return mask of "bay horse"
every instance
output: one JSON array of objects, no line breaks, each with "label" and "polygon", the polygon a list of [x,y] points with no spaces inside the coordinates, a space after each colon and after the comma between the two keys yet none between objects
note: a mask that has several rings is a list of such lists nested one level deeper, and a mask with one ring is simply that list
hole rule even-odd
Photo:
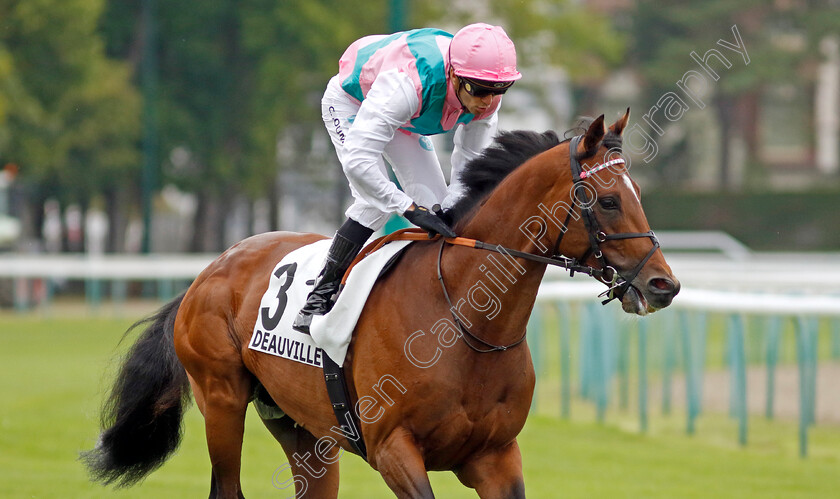
[{"label": "bay horse", "polygon": [[[467,167],[462,176],[468,191],[447,213],[460,237],[488,243],[471,247],[435,240],[413,242],[374,287],[356,326],[344,367],[370,464],[399,498],[434,498],[427,470],[450,470],[482,498],[525,498],[521,453],[516,438],[526,422],[535,386],[535,373],[524,333],[547,265],[553,262],[591,274],[613,286],[609,298],[619,298],[625,312],[642,315],[670,305],[680,286],[663,257],[640,204],[639,189],[616,157],[630,110],[607,129],[601,114],[581,136],[562,142],[555,133],[511,132],[501,134],[493,145]],[[338,494],[340,453],[353,451],[348,433],[338,432],[321,369],[250,350],[248,346],[271,270],[286,254],[324,236],[283,232],[256,235],[231,247],[205,269],[185,292],[145,321],[146,328],[127,355],[103,412],[103,431],[95,448],[82,454],[93,478],[107,484],[132,485],[160,466],[179,444],[182,416],[191,392],[204,418],[212,470],[210,498],[241,498],[240,465],[246,409],[259,385],[286,416],[262,421],[287,454],[298,497],[335,498]]]}]

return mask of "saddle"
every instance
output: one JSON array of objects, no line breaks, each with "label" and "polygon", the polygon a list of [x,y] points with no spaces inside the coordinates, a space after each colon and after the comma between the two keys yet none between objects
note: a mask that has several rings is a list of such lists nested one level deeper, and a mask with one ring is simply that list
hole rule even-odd
[{"label": "saddle", "polygon": [[[260,303],[260,311],[249,345],[250,349],[318,367],[323,370],[327,391],[340,428],[358,453],[366,460],[366,450],[361,435],[359,422],[353,409],[355,405],[351,403],[344,369],[338,364],[343,363],[353,330],[369,293],[376,281],[389,271],[399,259],[408,243],[401,243],[384,252],[379,252],[388,242],[429,240],[426,232],[419,229],[406,229],[374,240],[361,250],[343,276],[333,310],[328,315],[315,317],[308,336],[290,328],[294,311],[300,308],[306,278],[321,265],[322,251],[326,250],[329,240],[319,241],[309,246],[300,248],[285,256],[275,267],[269,280],[269,285]],[[278,419],[284,415],[261,386],[257,386],[252,398],[255,408],[263,419]],[[366,258],[368,259],[351,278],[350,272]],[[349,288],[351,292],[342,301],[342,291]]]}]

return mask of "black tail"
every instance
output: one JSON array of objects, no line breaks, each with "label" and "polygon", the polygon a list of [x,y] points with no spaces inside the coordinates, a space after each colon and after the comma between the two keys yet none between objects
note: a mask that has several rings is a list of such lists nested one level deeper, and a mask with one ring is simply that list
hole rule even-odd
[{"label": "black tail", "polygon": [[106,485],[131,486],[159,467],[180,444],[182,433],[182,417],[190,398],[189,382],[185,371],[174,352],[174,322],[183,294],[159,310],[156,314],[133,325],[128,332],[145,324],[145,330],[127,354],[102,412],[102,432],[95,448],[81,453],[81,458],[88,468],[92,479]]}]

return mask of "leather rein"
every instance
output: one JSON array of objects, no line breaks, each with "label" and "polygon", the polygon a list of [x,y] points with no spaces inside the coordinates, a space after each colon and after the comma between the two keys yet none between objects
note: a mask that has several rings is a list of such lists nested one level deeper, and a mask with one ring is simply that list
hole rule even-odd
[{"label": "leather rein", "polygon": [[[600,280],[610,287],[598,296],[607,298],[601,302],[605,305],[614,299],[621,299],[630,287],[632,282],[660,246],[659,242],[652,230],[644,233],[625,233],[607,234],[601,230],[592,208],[595,200],[590,200],[586,188],[578,188],[586,178],[598,171],[614,164],[623,163],[623,160],[615,160],[596,166],[589,170],[584,171],[576,153],[582,135],[570,139],[569,152],[576,203],[580,207],[583,220],[589,236],[590,246],[585,255],[579,260],[559,254],[559,249],[572,215],[570,210],[553,248],[552,255],[548,257],[520,251],[471,239],[458,237],[445,239],[441,238],[441,242],[437,264],[437,277],[441,285],[442,291],[455,321],[467,346],[479,353],[505,351],[520,344],[525,340],[527,331],[517,340],[507,345],[495,345],[484,340],[472,333],[455,313],[455,308],[447,290],[442,273],[442,257],[445,243],[490,251],[561,268],[567,270],[572,277],[576,273],[582,273]],[[652,248],[630,273],[625,276],[608,264],[600,245],[611,240],[631,239],[633,238],[650,238],[653,244]],[[584,264],[590,255],[594,256],[600,264],[600,269]]]}]

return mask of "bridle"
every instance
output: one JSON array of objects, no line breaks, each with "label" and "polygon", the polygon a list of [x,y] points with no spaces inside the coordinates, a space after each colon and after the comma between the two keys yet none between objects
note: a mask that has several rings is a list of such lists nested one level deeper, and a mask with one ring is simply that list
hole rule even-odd
[{"label": "bridle", "polygon": [[[576,152],[582,136],[576,136],[570,139],[569,148],[570,160],[573,183],[573,204],[579,206],[588,235],[590,247],[580,260],[560,254],[560,246],[572,216],[572,210],[569,211],[559,235],[553,247],[552,255],[547,257],[466,238],[442,238],[437,263],[437,272],[444,296],[465,343],[476,352],[481,353],[504,351],[525,341],[525,333],[518,339],[509,345],[494,345],[474,335],[454,312],[455,309],[445,285],[441,265],[443,250],[446,243],[486,250],[562,268],[569,271],[571,276],[579,272],[593,277],[608,285],[608,289],[598,296],[607,298],[602,301],[603,305],[623,297],[645,265],[660,246],[659,241],[652,230],[644,233],[623,233],[607,234],[602,230],[592,209],[595,201],[590,199],[583,182],[594,173],[615,164],[625,163],[623,159],[607,161],[588,170],[583,169]],[[635,238],[649,238],[653,244],[649,252],[626,276],[609,264],[601,248],[602,243],[614,240],[632,239]],[[598,260],[600,268],[584,264],[592,255]],[[472,343],[478,343],[484,346],[477,346]]]},{"label": "bridle", "polygon": [[[595,200],[590,201],[586,188],[581,188],[585,179],[598,171],[614,164],[624,164],[624,159],[613,160],[596,166],[589,170],[584,171],[576,153],[577,147],[583,136],[575,136],[570,141],[570,161],[573,181],[574,203],[580,206],[583,220],[588,233],[590,247],[581,259],[582,263],[586,261],[590,255],[594,256],[600,264],[601,276],[593,276],[608,284],[609,288],[599,296],[605,296],[604,305],[615,299],[621,299],[627,291],[644,266],[660,246],[658,239],[652,230],[644,233],[625,233],[607,234],[601,230],[592,208]],[[627,276],[621,274],[615,267],[608,265],[600,245],[606,241],[649,237],[653,246],[646,255]],[[558,256],[560,244],[566,231],[562,229],[554,247],[554,256]],[[571,214],[570,209],[563,227],[568,227]],[[611,274],[608,278],[607,271]]]}]

